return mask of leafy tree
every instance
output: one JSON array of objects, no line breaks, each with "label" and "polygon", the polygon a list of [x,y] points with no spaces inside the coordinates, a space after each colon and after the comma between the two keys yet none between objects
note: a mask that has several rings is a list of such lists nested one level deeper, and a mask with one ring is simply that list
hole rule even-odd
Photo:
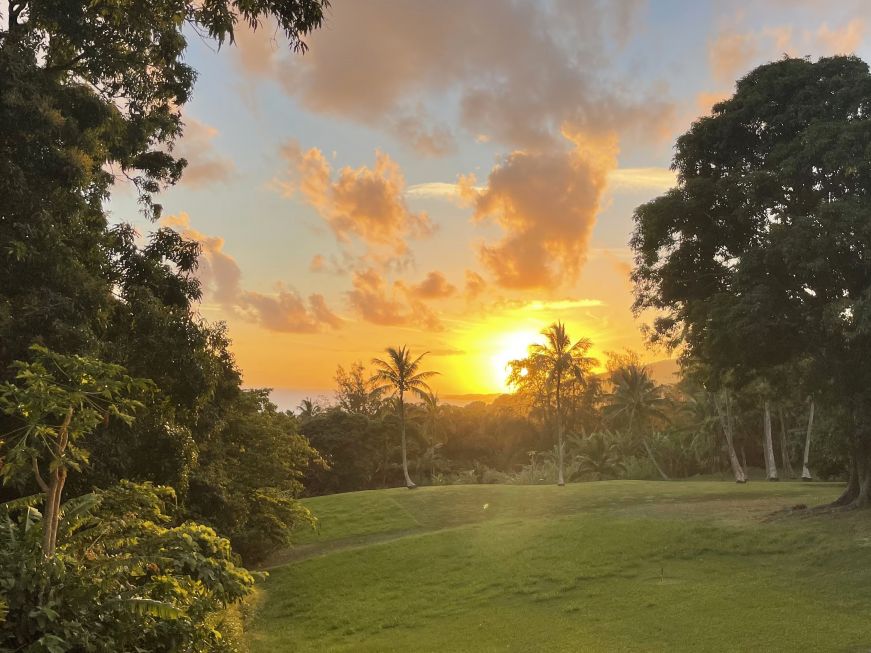
[{"label": "leafy tree", "polygon": [[384,442],[388,443],[398,435],[398,425],[394,416],[372,417],[356,413],[348,413],[336,407],[319,413],[301,423],[300,430],[326,462],[327,466],[313,465],[308,468],[304,483],[307,493],[316,495],[367,489],[384,486],[388,478],[388,461],[384,455]]},{"label": "leafy tree", "polygon": [[335,394],[337,402],[342,409],[353,414],[360,414],[372,416],[376,415],[381,407],[381,399],[382,389],[378,387],[365,372],[365,369],[361,362],[353,362],[347,372],[341,365],[336,369],[335,379],[337,387]]},{"label": "leafy tree", "polygon": [[775,368],[808,360],[807,374],[792,381],[809,387],[828,410],[847,414],[846,437],[838,445],[850,454],[850,482],[840,502],[866,506],[871,500],[871,373],[864,363],[871,349],[871,261],[863,254],[871,248],[871,114],[867,110],[871,87],[868,66],[856,57],[831,57],[813,61],[789,58],[757,68],[738,82],[735,96],[715,106],[711,116],[700,119],[678,140],[673,164],[678,174],[678,186],[636,210],[632,246],[636,253],[636,310],[653,308],[662,315],[653,323],[652,338],[671,346],[684,346],[685,355],[710,365],[712,384],[730,374],[738,387],[757,377],[767,378]]},{"label": "leafy tree", "polygon": [[228,538],[245,561],[259,561],[278,548],[288,545],[291,529],[312,525],[316,522],[309,510],[296,499],[303,493],[303,479],[310,467],[321,467],[324,462],[304,437],[298,434],[296,419],[278,411],[268,398],[268,390],[244,390],[225,410],[222,424],[211,440],[200,445],[197,469],[191,478],[186,507],[189,515],[213,527]]},{"label": "leafy tree", "polygon": [[[119,366],[84,357],[58,354],[35,344],[31,349],[34,359],[30,362],[17,361],[14,365],[16,382],[0,385],[0,409],[19,420],[19,428],[5,435],[6,441],[0,442],[0,454],[4,461],[0,474],[4,483],[19,481],[24,477],[35,481],[45,494],[43,516],[44,523],[42,549],[47,559],[54,556],[61,517],[60,507],[65,483],[70,470],[79,471],[88,458],[88,451],[80,447],[81,439],[113,417],[129,424],[133,419],[133,412],[142,406],[137,396],[151,389],[152,382],[131,377]],[[47,474],[48,481],[43,477],[43,469]]]},{"label": "leafy tree", "polygon": [[405,398],[406,394],[412,394],[422,399],[433,392],[425,381],[438,373],[431,371],[422,371],[420,367],[421,361],[427,352],[413,359],[410,352],[405,345],[398,348],[387,348],[388,359],[375,358],[372,362],[376,369],[372,379],[374,383],[378,384],[379,391],[388,392],[396,399],[400,418],[402,462],[403,471],[406,487],[410,489],[416,487],[408,472],[406,433],[406,409]]}]

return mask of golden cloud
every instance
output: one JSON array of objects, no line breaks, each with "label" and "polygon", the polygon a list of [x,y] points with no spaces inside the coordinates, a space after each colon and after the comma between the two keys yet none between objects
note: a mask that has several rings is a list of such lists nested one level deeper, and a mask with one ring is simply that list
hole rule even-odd
[{"label": "golden cloud", "polygon": [[386,154],[376,151],[375,167],[341,168],[335,174],[322,152],[315,147],[304,151],[293,140],[282,147],[282,155],[290,165],[292,176],[290,192],[298,190],[306,202],[316,209],[340,242],[347,243],[356,238],[371,247],[389,247],[397,254],[407,254],[406,237],[428,237],[433,231],[433,226],[425,212],[412,212],[404,201],[405,181],[398,165]]},{"label": "golden cloud", "polygon": [[571,146],[554,151],[534,152],[516,151],[507,157],[492,170],[483,189],[476,189],[474,177],[463,178],[460,183],[461,194],[474,207],[474,218],[479,221],[493,220],[505,231],[504,237],[496,243],[482,245],[479,252],[481,260],[501,287],[514,289],[551,288],[575,279],[585,259],[591,233],[610,172],[616,168],[616,137],[590,139],[578,133],[565,132]]},{"label": "golden cloud", "polygon": [[322,294],[311,294],[306,301],[295,291],[278,283],[275,294],[268,294],[242,289],[241,284],[241,270],[235,259],[223,251],[224,239],[207,235],[192,228],[187,213],[167,216],[160,221],[162,226],[173,228],[187,238],[199,242],[201,250],[197,275],[203,287],[205,296],[232,313],[272,331],[300,333],[312,333],[321,331],[325,325],[335,329],[342,325],[343,321],[329,309]]}]

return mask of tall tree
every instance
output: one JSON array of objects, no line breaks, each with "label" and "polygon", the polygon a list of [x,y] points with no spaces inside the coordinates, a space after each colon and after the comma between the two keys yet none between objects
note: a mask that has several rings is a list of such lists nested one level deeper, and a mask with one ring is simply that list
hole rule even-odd
[{"label": "tall tree", "polygon": [[536,393],[543,398],[545,407],[553,409],[552,415],[556,433],[557,461],[557,482],[560,487],[565,485],[564,472],[565,447],[564,440],[565,410],[564,399],[566,383],[585,385],[591,382],[591,374],[598,361],[587,354],[593,345],[589,339],[583,338],[573,343],[570,338],[563,323],[555,322],[541,332],[545,339],[545,344],[530,344],[528,359],[512,361],[510,382],[522,388],[527,388],[533,385]]},{"label": "tall tree", "polygon": [[632,246],[635,251],[636,310],[654,309],[660,316],[652,324],[652,338],[710,365],[715,376],[731,371],[739,384],[801,360],[810,361],[804,378],[817,398],[849,415],[850,482],[840,502],[863,506],[871,503],[871,368],[865,364],[871,353],[871,259],[865,253],[871,250],[871,149],[871,77],[867,64],[855,57],[831,57],[813,61],[789,58],[759,67],[738,82],[735,95],[714,107],[712,115],[700,119],[678,140],[673,165],[677,172],[678,186],[636,210]]},{"label": "tall tree", "polygon": [[438,373],[435,371],[421,371],[421,361],[428,351],[413,359],[410,352],[405,345],[398,348],[391,347],[386,350],[388,357],[384,359],[375,358],[372,362],[376,369],[372,379],[382,391],[388,391],[396,398],[401,426],[401,447],[403,472],[406,485],[409,489],[416,487],[410,477],[408,470],[406,434],[406,409],[405,398],[407,394],[412,394],[422,399],[433,393],[425,381]]}]

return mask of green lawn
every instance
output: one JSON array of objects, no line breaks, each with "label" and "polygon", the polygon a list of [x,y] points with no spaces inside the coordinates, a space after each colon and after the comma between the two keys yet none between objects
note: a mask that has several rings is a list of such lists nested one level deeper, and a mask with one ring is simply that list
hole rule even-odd
[{"label": "green lawn", "polygon": [[564,486],[460,486],[364,492],[311,499],[307,503],[321,520],[320,534],[300,534],[297,548],[275,558],[250,624],[251,653],[310,651],[866,651],[871,650],[871,515],[863,513],[805,514],[778,512],[798,504],[816,505],[835,498],[841,489],[837,485],[792,483],[660,482],[615,481]]}]

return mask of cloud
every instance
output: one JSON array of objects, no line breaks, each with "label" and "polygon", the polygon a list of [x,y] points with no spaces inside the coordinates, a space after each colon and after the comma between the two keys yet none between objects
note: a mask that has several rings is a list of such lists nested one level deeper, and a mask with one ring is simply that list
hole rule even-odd
[{"label": "cloud", "polygon": [[189,117],[185,122],[184,134],[177,147],[176,154],[186,159],[188,164],[183,173],[181,183],[191,187],[201,187],[215,182],[226,181],[231,178],[236,169],[234,163],[230,158],[220,155],[216,150],[213,142],[219,133],[216,128]]},{"label": "cloud", "polygon": [[389,0],[371,0],[367,2],[347,2],[333,13],[326,29],[316,31],[307,39],[310,49],[303,58],[276,52],[264,45],[241,44],[238,62],[249,74],[271,76],[293,98],[310,111],[380,127],[385,125],[409,146],[428,154],[449,153],[453,135],[422,107],[432,106],[434,99],[447,99],[459,114],[461,125],[472,135],[486,135],[490,140],[526,149],[560,142],[559,130],[566,122],[591,133],[626,128],[644,140],[661,134],[659,128],[672,110],[659,92],[620,79],[611,63],[642,16],[643,1],[561,0],[550,3],[513,2],[501,0],[457,0],[393,2]]},{"label": "cloud", "polygon": [[326,260],[324,256],[320,254],[315,254],[312,258],[309,265],[309,271],[314,272],[324,272],[327,268],[327,264]]},{"label": "cloud", "polygon": [[503,228],[504,236],[497,242],[480,246],[479,257],[501,287],[515,289],[555,287],[566,281],[573,281],[585,259],[591,233],[610,172],[616,168],[616,139],[612,136],[592,140],[580,134],[567,133],[568,144],[564,149],[539,153],[515,151],[493,169],[482,191],[475,188],[473,176],[460,181],[462,196],[472,204],[476,221],[493,221]]},{"label": "cloud", "polygon": [[566,299],[564,300],[536,300],[526,303],[521,310],[526,311],[546,311],[551,312],[573,310],[584,308],[600,307],[606,305],[602,300],[594,299]]},{"label": "cloud", "polygon": [[404,326],[415,325],[438,331],[443,330],[443,326],[436,313],[420,300],[410,288],[401,282],[394,282],[390,288],[384,278],[375,268],[354,271],[352,281],[353,289],[347,293],[349,304],[359,317],[371,323],[383,326]]},{"label": "cloud", "polygon": [[422,299],[439,299],[452,296],[456,291],[456,287],[450,284],[442,273],[437,271],[431,271],[422,282],[410,286],[408,290],[411,296]]},{"label": "cloud", "polygon": [[[618,168],[611,171],[607,174],[607,187],[611,192],[664,191],[674,186],[676,182],[676,175],[671,169],[662,167],[640,167],[638,168]],[[418,199],[441,199],[454,202],[462,199],[461,185],[456,183],[436,182],[427,182],[408,186],[405,193],[406,197]],[[711,104],[725,98],[718,94],[710,94]],[[477,186],[474,190],[483,191],[485,187]]]},{"label": "cloud", "polygon": [[815,30],[806,29],[799,31],[788,25],[769,26],[756,30],[745,30],[739,25],[722,29],[708,45],[708,55],[710,68],[716,80],[722,84],[731,84],[755,66],[777,59],[785,54],[789,56],[803,56],[808,55],[827,56],[853,53],[861,43],[867,29],[864,18],[854,18],[841,26],[832,28],[825,21]]},{"label": "cloud", "polygon": [[481,275],[474,271],[470,270],[465,270],[465,295],[468,300],[476,299],[487,287],[487,283]]},{"label": "cloud", "polygon": [[627,191],[631,192],[638,191],[649,191],[662,192],[676,185],[676,173],[669,168],[651,167],[643,168],[619,168],[610,172],[607,177],[608,189],[613,192]]},{"label": "cloud", "polygon": [[312,294],[305,300],[295,291],[278,283],[275,294],[267,294],[243,289],[241,285],[241,271],[235,259],[223,251],[224,242],[222,238],[207,235],[192,228],[187,214],[183,212],[177,215],[164,217],[161,221],[162,226],[173,228],[185,237],[198,242],[201,248],[197,275],[202,284],[205,296],[232,313],[272,331],[299,333],[312,333],[321,331],[325,325],[335,329],[342,326],[343,321],[329,309],[323,296],[319,294]]},{"label": "cloud", "polygon": [[404,201],[405,181],[398,165],[386,154],[376,151],[375,167],[362,166],[358,168],[344,167],[334,173],[324,154],[317,147],[304,151],[292,140],[280,149],[283,156],[290,166],[291,182],[283,186],[289,195],[298,191],[306,202],[316,209],[341,243],[348,243],[355,238],[371,247],[387,247],[400,255],[408,253],[406,238],[413,237],[418,238],[430,235],[435,230],[426,212],[412,212]]},{"label": "cloud", "polygon": [[864,20],[860,18],[855,18],[839,29],[830,29],[827,23],[823,23],[818,29],[815,35],[816,41],[822,45],[830,54],[852,54],[861,43],[865,36],[866,28]]}]

